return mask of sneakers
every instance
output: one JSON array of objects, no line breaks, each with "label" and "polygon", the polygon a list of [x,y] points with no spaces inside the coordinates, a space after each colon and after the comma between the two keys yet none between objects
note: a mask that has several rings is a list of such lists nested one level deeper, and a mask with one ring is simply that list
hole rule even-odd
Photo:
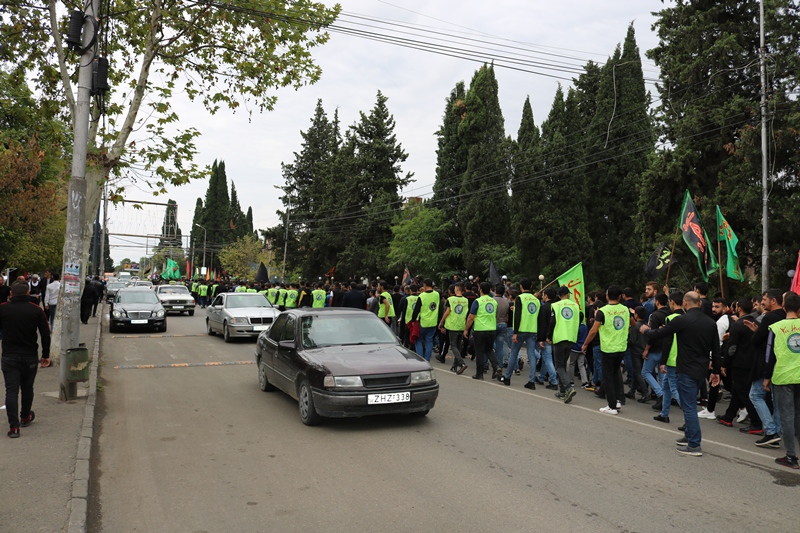
[{"label": "sneakers", "polygon": [[554,384],[547,384],[545,388],[549,390],[556,390],[558,389],[558,385]]},{"label": "sneakers", "polygon": [[31,410],[28,416],[21,419],[21,427],[27,427],[34,421],[35,417],[35,413]]},{"label": "sneakers", "polygon": [[19,438],[20,436],[20,428],[18,427],[10,427],[10,429],[7,434],[9,438]]},{"label": "sneakers", "polygon": [[748,417],[749,416],[746,409],[743,408],[739,410],[738,415],[735,422],[739,423],[744,422]]},{"label": "sneakers", "polygon": [[571,388],[566,391],[566,393],[564,399],[564,403],[567,404],[571,402],[574,397],[577,393],[575,389]]},{"label": "sneakers", "polygon": [[514,374],[518,376],[521,375],[521,372],[519,368],[518,368],[514,370]]},{"label": "sneakers", "polygon": [[617,410],[621,409],[622,405],[623,404],[619,401],[617,401],[616,404],[616,408]]},{"label": "sneakers", "polygon": [[535,381],[528,381],[524,386],[524,388],[532,390],[534,390],[536,389],[536,385]]},{"label": "sneakers", "polygon": [[761,447],[779,448],[780,446],[781,437],[777,435],[773,434],[774,435],[766,435],[760,439],[755,442],[755,445]]},{"label": "sneakers", "polygon": [[784,466],[794,469],[800,469],[800,465],[797,457],[792,457],[787,455],[787,456],[775,459],[775,463]]},{"label": "sneakers", "polygon": [[668,416],[661,416],[660,414],[652,418],[656,421],[667,423],[671,422]]},{"label": "sneakers", "polygon": [[698,412],[698,418],[706,419],[715,420],[716,418],[715,412],[711,411],[709,411],[705,408]]},{"label": "sneakers", "polygon": [[590,383],[585,383],[587,384],[582,385],[582,389],[583,388],[588,391],[593,392],[596,390],[596,386]]},{"label": "sneakers", "polygon": [[688,446],[688,438],[686,437],[681,437],[675,441],[677,446]]},{"label": "sneakers", "polygon": [[558,392],[554,394],[556,398],[564,401],[567,395],[568,394],[564,393]]},{"label": "sneakers", "polygon": [[466,364],[459,365],[461,366],[457,368],[456,373],[459,375],[463,373],[467,368],[467,366]]},{"label": "sneakers", "polygon": [[503,376],[502,376],[497,380],[501,383],[502,383],[507,386],[510,386],[510,378],[506,378]]},{"label": "sneakers", "polygon": [[611,409],[610,407],[606,406],[599,409],[599,412],[606,414],[613,415],[617,415],[618,413],[617,409]]},{"label": "sneakers", "polygon": [[718,419],[719,423],[727,427],[732,427],[734,423],[723,418]]},{"label": "sneakers", "polygon": [[752,435],[762,435],[764,434],[763,429],[764,428],[753,426],[752,425],[745,428],[740,428],[739,430],[740,432]]},{"label": "sneakers", "polygon": [[683,432],[684,432],[686,428],[685,425],[682,425],[677,428],[678,431]]},{"label": "sneakers", "polygon": [[498,367],[493,368],[492,379],[496,379],[498,378],[502,375],[503,371],[502,367],[498,366]]},{"label": "sneakers", "polygon": [[436,356],[435,355],[435,359],[441,363],[443,363],[443,365],[446,361],[445,357],[440,355]]},{"label": "sneakers", "polygon": [[484,375],[482,374],[476,374],[472,376],[472,379],[479,380],[484,380]]},{"label": "sneakers", "polygon": [[685,446],[680,446],[675,449],[680,454],[691,456],[698,457],[702,456],[702,452],[700,447],[691,447],[687,445]]}]

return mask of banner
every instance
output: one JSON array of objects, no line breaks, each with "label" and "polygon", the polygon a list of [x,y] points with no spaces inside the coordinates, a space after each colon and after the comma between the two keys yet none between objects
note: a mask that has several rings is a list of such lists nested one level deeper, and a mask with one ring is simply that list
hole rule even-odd
[{"label": "banner", "polygon": [[741,271],[738,255],[736,251],[736,247],[738,243],[738,239],[730,226],[722,214],[719,206],[716,206],[716,212],[718,231],[718,238],[720,241],[725,240],[727,248],[727,258],[726,269],[728,277],[739,281],[746,281]]},{"label": "banner", "polygon": [[403,276],[401,284],[404,285],[408,285],[412,284],[413,280],[413,278],[409,270],[407,264],[404,269]]},{"label": "banner", "polygon": [[645,271],[649,279],[653,280],[659,276],[661,272],[665,271],[672,261],[672,251],[668,248],[666,243],[662,243],[651,255],[645,267]]},{"label": "banner", "polygon": [[167,280],[175,280],[181,278],[180,269],[178,265],[175,261],[171,259],[166,259],[166,266],[163,273],[161,274],[161,278]]},{"label": "banner", "polygon": [[682,232],[684,241],[697,258],[700,271],[704,281],[708,281],[709,275],[717,270],[718,264],[712,250],[709,245],[710,241],[703,227],[698,213],[688,190],[686,190],[679,222],[679,226]]},{"label": "banner", "polygon": [[500,277],[496,268],[492,260],[490,260],[489,271],[489,279],[492,285],[495,286],[500,283]]},{"label": "banner", "polygon": [[581,313],[584,315],[585,322],[585,289],[584,276],[581,262],[577,264],[557,278],[559,286],[565,286],[569,288],[571,292],[571,298],[580,308]]},{"label": "banner", "polygon": [[800,294],[800,251],[798,251],[798,259],[793,279],[790,290],[796,294]]}]

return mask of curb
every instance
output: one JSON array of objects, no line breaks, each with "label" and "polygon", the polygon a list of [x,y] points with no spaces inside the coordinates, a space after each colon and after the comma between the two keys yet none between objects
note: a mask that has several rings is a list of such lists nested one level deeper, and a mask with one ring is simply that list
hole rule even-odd
[{"label": "curb", "polygon": [[70,510],[66,533],[85,533],[88,510],[88,502],[90,466],[96,400],[100,337],[102,329],[102,319],[105,302],[101,302],[101,312],[98,322],[92,353],[88,385],[87,401],[81,429],[81,434],[78,441],[72,488],[72,495],[69,506]]}]

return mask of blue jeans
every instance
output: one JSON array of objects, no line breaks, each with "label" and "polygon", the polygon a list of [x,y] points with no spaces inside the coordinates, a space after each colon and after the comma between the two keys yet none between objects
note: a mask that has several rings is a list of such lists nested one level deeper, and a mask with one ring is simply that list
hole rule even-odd
[{"label": "blue jeans", "polygon": [[602,382],[602,357],[601,352],[599,344],[592,348],[593,352],[593,364],[594,370],[592,379],[592,383],[597,386]]},{"label": "blue jeans", "polygon": [[56,315],[57,305],[50,305],[48,310],[49,314],[49,320],[51,332],[53,331],[54,325]]},{"label": "blue jeans", "polygon": [[624,359],[625,377],[626,375],[625,381],[630,381],[634,384],[633,367],[631,357],[631,353],[628,348],[624,353]]},{"label": "blue jeans", "polygon": [[782,430],[777,405],[773,400],[773,413],[771,413],[765,399],[767,392],[763,387],[763,380],[759,379],[752,383],[749,395],[751,401],[757,413],[762,420],[763,428],[765,435],[781,435]]},{"label": "blue jeans", "polygon": [[688,441],[688,446],[692,448],[700,447],[701,441],[701,431],[697,411],[697,395],[701,385],[701,380],[697,380],[683,373],[677,373],[677,387],[680,397],[679,401],[683,412],[685,424],[685,435]]},{"label": "blue jeans", "polygon": [[503,323],[498,323],[496,326],[496,335],[494,345],[494,349],[498,362],[502,366],[506,361],[506,350],[505,348],[507,340],[507,324]]},{"label": "blue jeans", "polygon": [[529,369],[529,382],[534,382],[536,378],[536,369],[540,355],[538,350],[537,337],[537,333],[517,333],[517,343],[512,342],[508,362],[508,366],[504,374],[505,379],[509,379],[514,371],[518,366],[519,354],[523,344],[527,344],[527,350]]},{"label": "blue jeans", "polygon": [[416,353],[420,355],[428,361],[430,361],[432,352],[434,336],[437,330],[436,326],[432,327],[420,328],[420,335],[416,342]]},{"label": "blue jeans", "polygon": [[647,354],[647,359],[643,361],[642,376],[657,396],[661,397],[663,393],[662,390],[662,386],[654,376],[654,372],[659,366],[661,360],[662,354],[658,352],[652,352]]},{"label": "blue jeans", "polygon": [[677,381],[676,367],[670,366],[666,366],[667,372],[661,375],[662,389],[662,409],[660,415],[667,418],[669,415],[671,402],[674,398],[680,405],[680,397],[677,390]]},{"label": "blue jeans", "polygon": [[557,375],[554,367],[552,345],[545,342],[544,346],[541,350],[541,355],[543,363],[541,371],[538,379],[541,383],[545,381],[545,373],[546,373],[550,384],[557,385]]}]

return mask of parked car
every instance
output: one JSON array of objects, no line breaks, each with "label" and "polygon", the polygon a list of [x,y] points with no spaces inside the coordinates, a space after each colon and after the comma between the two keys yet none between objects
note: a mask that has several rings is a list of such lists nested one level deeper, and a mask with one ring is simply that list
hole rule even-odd
[{"label": "parked car", "polygon": [[106,302],[113,302],[114,299],[118,290],[124,288],[128,286],[128,282],[114,281],[109,281],[106,285]]},{"label": "parked car", "polygon": [[151,288],[143,287],[128,287],[117,290],[110,312],[109,331],[113,333],[123,329],[146,328],[154,328],[158,331],[165,332],[167,328],[166,311]]},{"label": "parked car", "polygon": [[154,284],[150,281],[143,280],[133,281],[133,286],[138,287],[143,287],[152,288]]},{"label": "parked car", "polygon": [[369,311],[343,308],[303,308],[286,311],[280,315],[268,332],[259,335],[255,353],[260,387],[264,392],[278,388],[298,401],[301,421],[307,425],[316,425],[324,417],[351,417],[395,413],[425,416],[433,408],[438,396],[439,387],[429,362],[401,345],[386,324]]},{"label": "parked car", "polygon": [[180,285],[158,285],[155,290],[157,297],[167,312],[176,312],[180,314],[187,312],[189,316],[193,316],[195,311],[195,302],[187,287]]},{"label": "parked car", "polygon": [[257,337],[261,332],[269,329],[275,319],[281,312],[262,295],[257,293],[222,293],[214,298],[211,305],[207,306],[206,328],[209,335],[222,334],[226,343],[237,337]]}]

